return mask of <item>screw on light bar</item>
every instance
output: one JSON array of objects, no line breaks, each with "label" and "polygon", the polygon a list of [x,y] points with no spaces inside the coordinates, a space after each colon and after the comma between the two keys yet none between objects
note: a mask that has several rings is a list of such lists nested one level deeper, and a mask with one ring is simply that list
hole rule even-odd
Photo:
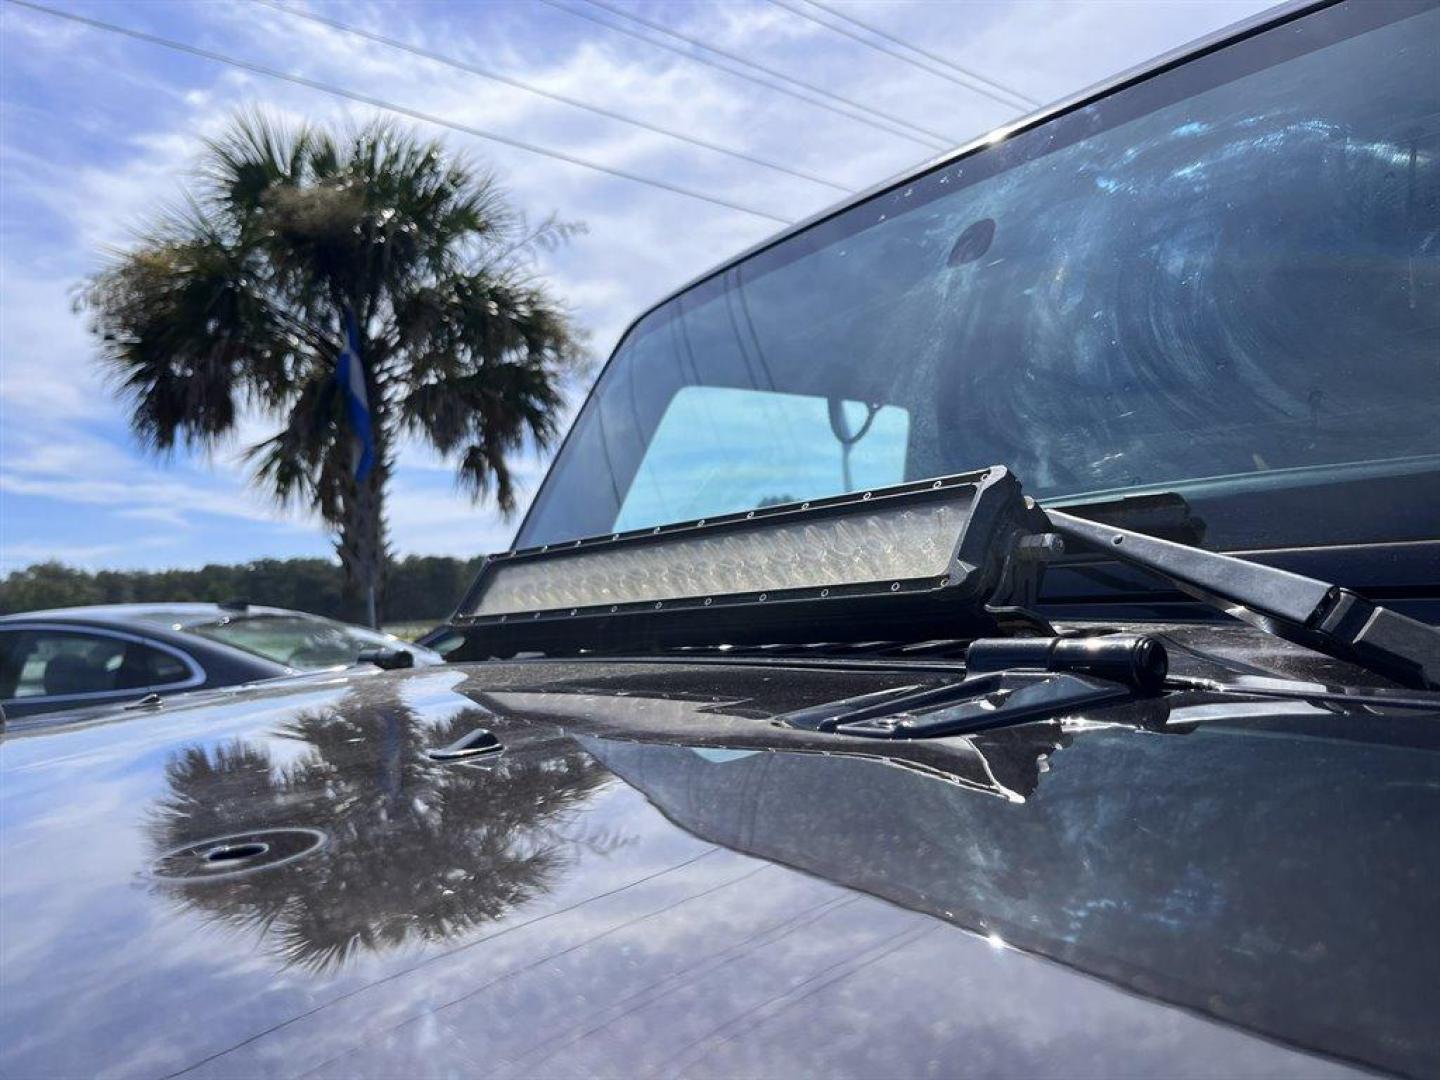
[{"label": "screw on light bar", "polygon": [[1002,467],[944,478],[495,555],[486,560],[454,620],[467,634],[466,658],[519,651],[620,650],[655,644],[714,644],[875,638],[885,630],[912,629],[916,618],[954,632],[991,626],[983,606],[1000,576],[1001,534],[1016,530],[1025,512],[1018,482]]}]

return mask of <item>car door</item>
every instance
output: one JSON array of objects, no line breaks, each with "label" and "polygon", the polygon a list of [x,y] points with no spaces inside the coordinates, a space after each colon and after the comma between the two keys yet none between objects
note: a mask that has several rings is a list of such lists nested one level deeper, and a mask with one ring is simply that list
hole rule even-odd
[{"label": "car door", "polygon": [[206,675],[194,658],[170,645],[127,632],[96,627],[40,623],[13,623],[0,626],[0,706],[8,719],[39,713],[137,698],[155,690],[175,691],[202,685]]}]

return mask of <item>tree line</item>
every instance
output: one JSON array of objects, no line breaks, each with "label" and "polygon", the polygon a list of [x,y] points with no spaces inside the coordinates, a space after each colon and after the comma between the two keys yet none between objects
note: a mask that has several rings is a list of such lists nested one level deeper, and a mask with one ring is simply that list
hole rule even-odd
[{"label": "tree line", "polygon": [[[0,578],[0,614],[77,605],[148,602],[223,602],[233,600],[294,609],[351,621],[363,616],[345,587],[345,576],[340,563],[320,558],[261,559],[243,564],[212,564],[196,569],[86,571],[55,561],[33,565]],[[409,556],[391,561],[386,568],[384,614],[386,622],[441,621],[451,613],[478,570],[480,560],[438,556]]]}]

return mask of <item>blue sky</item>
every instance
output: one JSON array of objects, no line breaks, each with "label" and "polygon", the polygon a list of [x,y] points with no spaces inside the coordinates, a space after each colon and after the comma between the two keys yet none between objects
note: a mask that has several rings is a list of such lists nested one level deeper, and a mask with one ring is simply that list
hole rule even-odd
[{"label": "blue sky", "polygon": [[[312,516],[277,510],[248,485],[239,452],[272,430],[263,416],[247,417],[234,443],[207,455],[146,456],[130,438],[124,412],[99,375],[83,324],[70,307],[74,286],[162,205],[179,197],[202,140],[239,108],[258,105],[279,116],[316,121],[365,120],[375,109],[0,2],[0,574],[48,557],[87,567],[165,567],[278,556],[329,554],[329,538]],[[933,149],[763,88],[535,0],[479,2],[331,3],[285,0],[290,4],[661,125],[862,188],[934,155]],[[53,2],[56,7],[178,40],[711,194],[788,219],[806,216],[840,197],[837,191],[587,113],[254,2]],[[776,229],[773,221],[436,128],[455,150],[491,164],[532,219],[554,211],[589,230],[542,266],[591,332],[595,354],[603,359],[629,319],[665,292]],[[972,0],[960,3],[862,1],[837,8],[1045,102],[1055,99],[1267,6],[1250,0]],[[770,0],[688,3],[613,1],[616,6],[962,142],[1018,116],[1015,110],[814,23]],[[507,546],[517,522],[457,493],[448,462],[419,445],[403,448],[388,507],[392,541],[398,553],[471,555]],[[543,472],[543,461],[521,462],[527,497]],[[604,20],[620,21],[581,0],[560,0]]]}]

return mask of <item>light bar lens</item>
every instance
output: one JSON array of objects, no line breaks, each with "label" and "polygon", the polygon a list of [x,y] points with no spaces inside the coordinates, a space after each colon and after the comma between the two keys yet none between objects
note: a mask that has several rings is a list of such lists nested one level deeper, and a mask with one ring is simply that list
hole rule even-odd
[{"label": "light bar lens", "polygon": [[971,504],[965,496],[920,504],[867,507],[810,519],[766,522],[708,533],[703,523],[692,532],[673,534],[642,543],[579,550],[495,564],[471,616],[491,616],[800,589],[902,581],[945,576]]}]

